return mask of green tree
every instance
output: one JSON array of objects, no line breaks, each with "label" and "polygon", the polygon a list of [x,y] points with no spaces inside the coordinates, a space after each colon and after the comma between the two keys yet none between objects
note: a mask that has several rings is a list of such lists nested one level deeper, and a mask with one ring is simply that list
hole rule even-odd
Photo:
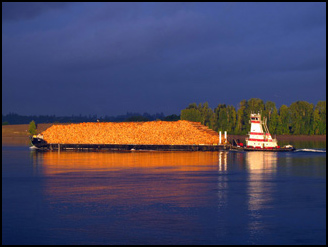
[{"label": "green tree", "polygon": [[205,125],[214,130],[216,121],[215,115],[212,109],[209,107],[207,102],[204,103],[199,103],[198,105],[195,103],[189,104],[189,106],[185,109],[181,111],[181,117],[180,115],[181,120],[186,120],[198,122],[201,122],[201,124]]},{"label": "green tree", "polygon": [[29,124],[29,127],[28,132],[32,135],[36,135],[37,133],[36,129],[36,125],[33,119]]},{"label": "green tree", "polygon": [[283,105],[278,110],[274,102],[268,100],[265,104],[262,99],[254,98],[247,100],[242,100],[239,104],[237,112],[233,106],[228,106],[225,104],[220,104],[213,110],[209,107],[207,102],[201,104],[192,103],[185,109],[181,111],[181,119],[199,122],[216,131],[227,131],[234,134],[247,134],[250,127],[250,120],[249,122],[250,113],[255,113],[260,112],[262,116],[267,118],[268,128],[272,134],[292,134],[296,135],[303,134],[326,134],[326,101],[319,101],[315,107],[311,104],[305,101],[298,101],[291,104],[290,107]]},{"label": "green tree", "polygon": [[263,113],[264,109],[265,109],[265,105],[263,101],[264,100],[262,100],[258,98],[252,98],[247,101],[246,113],[247,111],[247,118],[248,120],[251,112],[256,113],[258,112]]},{"label": "green tree", "polygon": [[227,129],[228,133],[234,134],[233,133],[235,132],[236,122],[236,111],[234,106],[230,105],[228,105],[227,108],[228,121],[229,123]]},{"label": "green tree", "polygon": [[206,102],[202,104],[201,103],[199,104],[198,109],[200,110],[202,117],[202,124],[212,129],[214,129],[214,127],[216,123],[216,118],[215,118],[213,110],[209,107],[208,102]]},{"label": "green tree", "polygon": [[236,111],[234,107],[235,106],[226,106],[226,104],[219,104],[214,110],[215,115],[217,119],[215,127],[216,132],[217,131],[226,131],[231,134],[234,133],[236,122]]},{"label": "green tree", "polygon": [[125,121],[130,122],[143,122],[150,121],[149,118],[142,116],[130,116],[132,117],[128,117]]},{"label": "green tree", "polygon": [[202,116],[201,112],[198,109],[194,108],[186,108],[188,109],[181,110],[181,114],[180,116],[181,120],[186,120],[196,122],[202,122],[203,119]]},{"label": "green tree", "polygon": [[291,133],[295,135],[304,134],[313,134],[313,104],[311,104],[305,101],[298,101],[293,103],[292,103],[289,109],[291,116]]},{"label": "green tree", "polygon": [[173,115],[169,115],[164,118],[163,121],[176,121],[180,120],[180,115],[172,114]]},{"label": "green tree", "polygon": [[252,98],[247,101],[243,99],[240,103],[240,107],[237,112],[237,133],[240,134],[247,134],[250,128],[250,121],[249,121],[251,112],[252,113],[263,113],[265,106],[263,100],[262,100],[258,98]]},{"label": "green tree", "polygon": [[215,126],[216,131],[223,131],[227,129],[228,123],[228,119],[227,108],[225,104],[219,104],[214,110],[216,117],[217,115],[217,120],[218,120]]},{"label": "green tree", "polygon": [[326,101],[319,101],[315,107],[313,114],[313,133],[315,134],[319,134],[321,135],[326,134]]},{"label": "green tree", "polygon": [[290,134],[289,128],[290,126],[290,113],[288,107],[289,106],[283,105],[279,108],[279,114],[277,130],[277,134]]},{"label": "green tree", "polygon": [[189,104],[189,106],[185,109],[198,109],[198,107],[196,103],[193,103]]},{"label": "green tree", "polygon": [[[244,117],[246,113],[247,102],[246,100],[242,100],[239,104],[239,107],[237,111],[237,122],[235,132],[235,134],[246,134],[247,132],[246,128],[245,127],[246,123],[245,121],[245,117]],[[248,123],[248,118],[247,121]]]},{"label": "green tree", "polygon": [[278,111],[274,102],[270,101],[265,102],[265,106],[264,115],[266,115],[269,130],[271,134],[277,134],[277,130],[279,122],[279,116]]}]

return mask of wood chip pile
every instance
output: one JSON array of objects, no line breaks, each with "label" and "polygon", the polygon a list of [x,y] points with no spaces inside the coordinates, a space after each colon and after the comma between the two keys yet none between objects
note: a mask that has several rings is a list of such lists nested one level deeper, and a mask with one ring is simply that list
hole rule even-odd
[{"label": "wood chip pile", "polygon": [[[173,145],[195,145],[204,144],[211,145],[219,143],[219,137],[218,133],[199,123],[182,120],[173,122],[163,121],[139,122],[122,122],[118,123],[110,122],[99,122],[95,123],[91,122],[86,123],[63,125],[54,125],[42,132],[44,140],[49,143],[72,144],[134,144]],[[222,135],[222,142],[224,142],[224,135]]]}]

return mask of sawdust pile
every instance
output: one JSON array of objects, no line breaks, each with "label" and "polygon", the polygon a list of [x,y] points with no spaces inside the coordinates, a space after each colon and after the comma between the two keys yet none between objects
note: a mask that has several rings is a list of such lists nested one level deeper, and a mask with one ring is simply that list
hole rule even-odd
[{"label": "sawdust pile", "polygon": [[[139,122],[122,122],[118,123],[110,122],[85,123],[64,125],[54,125],[42,132],[44,140],[49,143],[72,144],[140,144],[167,145],[195,145],[204,144],[211,145],[219,143],[219,137],[218,133],[199,123],[182,120],[173,122],[163,121]],[[224,143],[224,137],[222,134],[222,143]]]}]

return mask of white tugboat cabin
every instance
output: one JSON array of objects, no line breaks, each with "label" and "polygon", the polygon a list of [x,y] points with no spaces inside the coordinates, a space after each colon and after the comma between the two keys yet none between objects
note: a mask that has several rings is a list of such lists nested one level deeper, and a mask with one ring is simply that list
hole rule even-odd
[{"label": "white tugboat cabin", "polygon": [[263,117],[263,122],[261,119],[261,115],[260,113],[254,114],[256,113],[251,113],[250,118],[251,128],[247,138],[246,139],[246,148],[268,149],[279,148],[280,148],[277,144],[277,140],[272,138],[266,123],[267,122],[265,117]]}]

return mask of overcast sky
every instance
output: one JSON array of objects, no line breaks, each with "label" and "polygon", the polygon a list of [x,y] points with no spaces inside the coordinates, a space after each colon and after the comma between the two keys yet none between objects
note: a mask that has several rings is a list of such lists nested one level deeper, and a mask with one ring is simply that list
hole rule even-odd
[{"label": "overcast sky", "polygon": [[315,104],[320,100],[326,100],[326,3],[103,3],[2,3],[2,114],[12,112],[24,115],[65,115],[92,114],[113,116],[130,112],[151,113],[162,112],[166,115],[177,114],[191,103],[208,102],[213,109],[220,103],[237,106],[242,99],[258,98],[275,102],[279,108],[282,104],[288,105],[301,99]]}]

